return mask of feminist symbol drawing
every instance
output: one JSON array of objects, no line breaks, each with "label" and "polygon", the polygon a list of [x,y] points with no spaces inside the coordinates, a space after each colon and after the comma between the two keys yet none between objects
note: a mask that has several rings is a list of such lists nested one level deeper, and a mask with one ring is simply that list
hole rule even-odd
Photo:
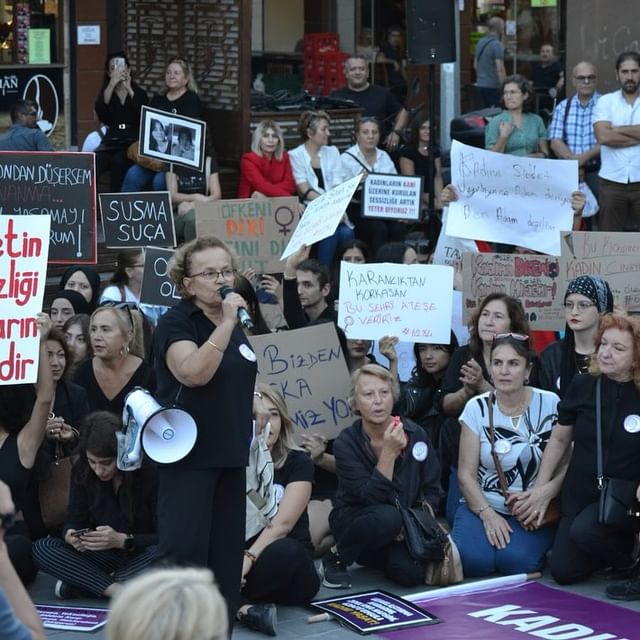
[{"label": "feminist symbol drawing", "polygon": [[[279,232],[284,236],[288,236],[291,232],[291,225],[295,219],[295,215],[293,211],[288,207],[284,206],[279,206],[276,210],[274,214],[274,219],[276,223],[279,227]],[[281,211],[285,212],[281,217],[289,219],[285,219],[281,220],[278,217]]]}]

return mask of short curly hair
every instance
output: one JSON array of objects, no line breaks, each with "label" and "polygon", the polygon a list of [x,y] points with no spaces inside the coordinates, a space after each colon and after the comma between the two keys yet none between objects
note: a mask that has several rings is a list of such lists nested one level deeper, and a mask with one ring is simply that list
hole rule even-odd
[{"label": "short curly hair", "polygon": [[381,365],[373,363],[369,363],[362,366],[354,371],[351,376],[351,386],[348,400],[351,407],[355,413],[359,415],[356,405],[355,398],[358,383],[362,375],[369,375],[377,378],[389,384],[392,392],[394,403],[398,401],[400,394],[399,384],[396,378],[388,369]]},{"label": "short curly hair", "polygon": [[192,297],[185,288],[184,283],[184,278],[188,276],[190,270],[192,257],[195,254],[209,248],[218,248],[223,250],[229,255],[233,268],[237,269],[235,256],[226,244],[218,238],[213,236],[202,236],[185,243],[178,248],[170,260],[168,272],[170,277],[175,284],[178,291],[183,298],[188,299]]}]

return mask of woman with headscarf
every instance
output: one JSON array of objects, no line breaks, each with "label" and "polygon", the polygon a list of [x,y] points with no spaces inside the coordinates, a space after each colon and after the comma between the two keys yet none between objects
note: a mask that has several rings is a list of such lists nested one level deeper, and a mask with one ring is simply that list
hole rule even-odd
[{"label": "woman with headscarf", "polygon": [[584,275],[576,278],[569,282],[564,299],[566,327],[564,339],[549,345],[540,356],[539,387],[557,393],[562,398],[571,380],[579,373],[588,373],[591,357],[595,352],[595,340],[600,319],[606,313],[613,311],[613,297],[608,282],[597,276]]},{"label": "woman with headscarf", "polygon": [[86,311],[76,311],[76,313],[81,312],[91,314],[98,305],[98,301],[100,294],[101,281],[99,273],[93,267],[82,265],[72,265],[65,270],[60,280],[59,289],[76,291],[81,294],[89,304],[89,309]]},{"label": "woman with headscarf", "polygon": [[69,289],[64,289],[56,293],[51,301],[50,310],[50,315],[53,326],[57,328],[62,328],[66,321],[75,315],[80,314],[89,314],[90,307],[85,297],[77,291]]}]

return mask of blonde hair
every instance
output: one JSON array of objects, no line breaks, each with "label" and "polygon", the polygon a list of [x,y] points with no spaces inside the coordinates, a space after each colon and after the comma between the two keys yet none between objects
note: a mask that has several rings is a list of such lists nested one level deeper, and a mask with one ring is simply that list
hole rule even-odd
[{"label": "blonde hair", "polygon": [[226,604],[214,581],[212,572],[208,569],[175,567],[148,571],[128,581],[113,599],[107,621],[106,640],[222,640],[226,638],[228,627],[228,618]]},{"label": "blonde hair", "polygon": [[[187,89],[191,90],[197,94],[199,92],[197,84],[195,80],[191,66],[189,62],[182,58],[174,57],[169,60],[166,65],[165,70],[165,74],[169,65],[174,64],[178,64],[187,78]],[[167,89],[165,86],[164,93],[166,93]]]},{"label": "blonde hair", "polygon": [[112,313],[121,332],[127,339],[126,343],[129,351],[132,354],[145,360],[143,319],[140,311],[136,308],[132,308],[135,303],[113,303],[107,302],[98,307],[91,315],[89,329],[90,331],[96,315],[101,312],[108,311]]},{"label": "blonde hair", "polygon": [[218,248],[224,250],[230,257],[232,268],[236,269],[236,261],[234,255],[223,241],[216,237],[212,236],[203,236],[194,238],[194,239],[181,245],[175,252],[169,262],[168,269],[169,276],[175,284],[178,291],[183,298],[188,299],[192,297],[185,288],[184,283],[184,278],[189,276],[189,272],[191,265],[191,259],[194,254],[209,248]]},{"label": "blonde hair", "polygon": [[281,421],[281,428],[278,438],[271,449],[271,454],[275,469],[279,469],[283,467],[290,450],[301,450],[294,440],[294,430],[293,423],[290,417],[286,403],[282,394],[276,388],[264,383],[259,383],[257,386],[258,391],[267,399],[273,403],[278,411]]},{"label": "blonde hair", "polygon": [[351,376],[351,386],[348,400],[355,413],[359,414],[356,405],[355,398],[357,385],[362,375],[369,375],[377,378],[389,384],[392,392],[394,403],[398,400],[400,394],[399,383],[389,370],[378,364],[370,363],[364,365],[353,372]]},{"label": "blonde hair", "polygon": [[325,120],[329,125],[331,120],[329,114],[325,111],[319,110],[317,111],[306,111],[301,114],[299,121],[298,129],[301,141],[305,142],[309,139],[308,130],[310,130],[314,134],[317,129],[318,125],[321,120]]},{"label": "blonde hair", "polygon": [[259,156],[263,155],[260,146],[261,139],[268,129],[273,130],[278,139],[278,144],[273,155],[278,161],[282,159],[284,151],[284,139],[282,131],[279,125],[275,121],[269,120],[264,120],[259,122],[254,131],[252,137],[251,150]]}]

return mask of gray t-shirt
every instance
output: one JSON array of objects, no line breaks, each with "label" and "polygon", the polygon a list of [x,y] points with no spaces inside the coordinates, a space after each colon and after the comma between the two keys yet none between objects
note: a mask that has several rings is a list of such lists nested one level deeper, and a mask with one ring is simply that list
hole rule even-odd
[{"label": "gray t-shirt", "polygon": [[496,59],[504,60],[504,47],[495,34],[488,34],[479,40],[476,46],[476,83],[478,87],[499,88],[501,83],[496,68]]}]

